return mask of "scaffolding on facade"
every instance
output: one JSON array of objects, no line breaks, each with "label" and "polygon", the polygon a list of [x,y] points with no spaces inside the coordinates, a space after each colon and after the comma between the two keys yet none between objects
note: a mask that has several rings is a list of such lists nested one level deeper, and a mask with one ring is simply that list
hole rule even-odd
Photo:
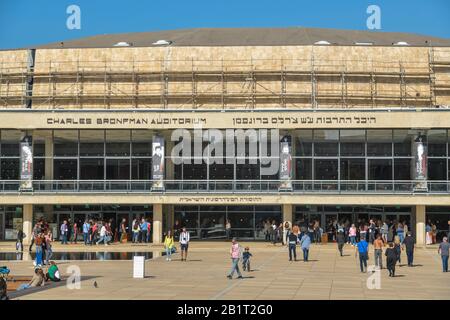
[{"label": "scaffolding on facade", "polygon": [[306,59],[283,59],[219,60],[197,60],[95,61],[55,61],[37,62],[35,71],[29,71],[25,62],[16,64],[0,63],[0,106],[16,108],[25,106],[27,79],[33,77],[32,108],[54,109],[75,108],[100,108],[210,109],[309,108],[338,108],[415,107],[431,107],[437,105],[437,97],[450,97],[450,52],[430,48],[429,61],[413,61],[321,60],[316,58]]}]

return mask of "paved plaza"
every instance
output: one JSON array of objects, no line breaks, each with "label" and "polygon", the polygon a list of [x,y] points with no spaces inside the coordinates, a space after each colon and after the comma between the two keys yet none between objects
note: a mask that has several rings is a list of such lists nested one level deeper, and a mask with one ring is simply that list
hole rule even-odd
[{"label": "paved plaza", "polygon": [[[366,284],[369,274],[360,273],[358,261],[350,244],[345,246],[345,257],[340,257],[335,244],[313,245],[310,251],[310,262],[289,262],[287,248],[260,242],[240,242],[244,246],[249,246],[253,255],[252,262],[252,272],[244,272],[244,279],[227,280],[226,275],[230,268],[229,250],[230,244],[225,242],[191,242],[188,262],[181,262],[179,253],[175,254],[169,263],[161,254],[162,246],[124,244],[120,245],[86,247],[82,245],[54,246],[54,251],[139,251],[154,251],[154,258],[146,261],[146,277],[142,279],[132,279],[132,260],[108,261],[62,261],[59,266],[63,276],[70,265],[79,265],[82,277],[81,290],[68,290],[65,284],[18,297],[16,299],[89,299],[184,299],[243,299],[281,299],[285,300],[330,299],[450,299],[450,273],[442,273],[437,247],[417,248],[415,258],[415,267],[397,267],[397,277],[389,279],[387,270],[381,270],[381,289],[368,289]],[[33,275],[32,261],[0,261],[0,265],[7,265],[11,270],[11,275]],[[14,243],[4,241],[0,246],[0,252],[13,252]],[[369,264],[374,263],[373,250],[371,246]],[[402,264],[406,262],[406,255],[402,253]],[[298,248],[299,258],[303,256]],[[94,288],[94,281],[99,285]]]}]

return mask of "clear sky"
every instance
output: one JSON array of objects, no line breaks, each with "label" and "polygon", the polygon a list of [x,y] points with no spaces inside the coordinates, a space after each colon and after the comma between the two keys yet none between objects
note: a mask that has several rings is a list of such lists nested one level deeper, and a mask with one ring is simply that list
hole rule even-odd
[{"label": "clear sky", "polygon": [[[15,48],[71,39],[98,34],[149,31],[172,29],[208,27],[291,27],[296,26],[367,30],[366,21],[369,15],[365,11],[369,5],[378,5],[381,10],[381,31],[390,31],[409,32],[441,37],[450,38],[450,0],[444,0],[333,0],[178,0],[53,0],[0,0],[0,48]],[[66,25],[66,21],[69,16],[66,12],[68,5],[79,5],[81,12],[81,29],[69,30]]]}]

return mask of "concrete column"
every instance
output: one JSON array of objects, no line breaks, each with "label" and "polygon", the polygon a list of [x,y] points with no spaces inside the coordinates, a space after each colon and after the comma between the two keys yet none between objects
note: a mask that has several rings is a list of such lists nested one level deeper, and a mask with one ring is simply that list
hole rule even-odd
[{"label": "concrete column", "polygon": [[161,244],[163,240],[162,237],[162,232],[163,212],[163,208],[162,204],[153,204],[153,243],[156,244]]},{"label": "concrete column", "polygon": [[171,230],[173,233],[174,219],[174,205],[164,205],[163,212],[164,210],[165,223],[163,224],[164,226],[164,231]]},{"label": "concrete column", "polygon": [[292,204],[283,204],[282,209],[283,218],[283,222],[287,221],[291,223],[292,224],[293,219],[293,215]]},{"label": "concrete column", "polygon": [[23,241],[24,245],[28,245],[30,244],[32,239],[33,219],[33,205],[31,204],[26,204],[24,205],[23,206],[23,232],[24,232],[26,236]]},{"label": "concrete column", "polygon": [[419,245],[425,245],[426,241],[425,224],[426,226],[426,206],[422,205],[417,205],[415,208],[416,231],[416,244]]},{"label": "concrete column", "polygon": [[54,151],[53,140],[51,136],[45,138],[45,179],[48,180],[53,180],[53,161]]}]

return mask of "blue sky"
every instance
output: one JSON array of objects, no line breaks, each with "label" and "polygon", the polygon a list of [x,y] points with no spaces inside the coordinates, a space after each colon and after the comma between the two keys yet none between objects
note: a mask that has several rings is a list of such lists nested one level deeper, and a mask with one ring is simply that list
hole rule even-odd
[{"label": "blue sky", "polygon": [[[366,30],[367,8],[370,4],[378,5],[381,9],[381,31],[396,31],[417,33],[441,37],[450,38],[450,0],[374,0],[370,1],[360,0],[314,0],[183,0],[108,0],[0,0],[0,48],[14,48],[83,37],[98,34],[206,27],[283,27],[298,26]],[[66,8],[73,3],[81,8],[81,30],[69,30],[66,26],[67,15]]]}]

